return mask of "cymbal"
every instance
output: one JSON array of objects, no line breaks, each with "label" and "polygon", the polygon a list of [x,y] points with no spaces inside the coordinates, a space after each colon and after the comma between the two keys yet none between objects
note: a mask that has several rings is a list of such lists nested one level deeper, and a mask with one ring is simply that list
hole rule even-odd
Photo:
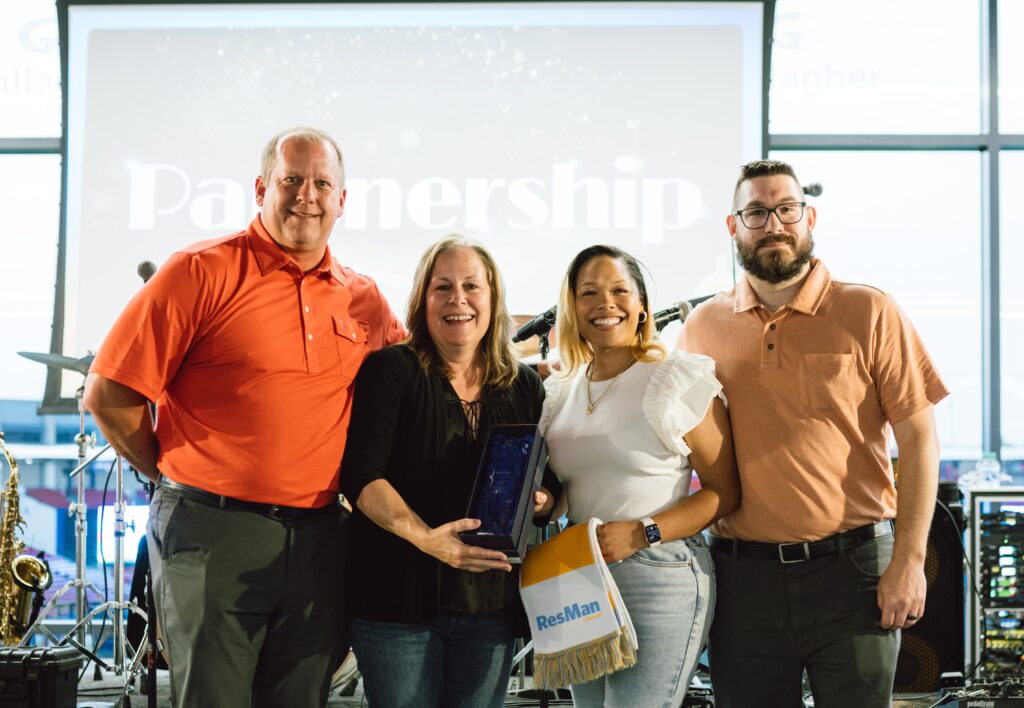
[{"label": "cymbal", "polygon": [[18,352],[19,355],[28,359],[54,367],[78,372],[84,375],[88,374],[89,368],[94,358],[95,354],[89,354],[84,357],[77,359],[57,354],[51,353]]}]

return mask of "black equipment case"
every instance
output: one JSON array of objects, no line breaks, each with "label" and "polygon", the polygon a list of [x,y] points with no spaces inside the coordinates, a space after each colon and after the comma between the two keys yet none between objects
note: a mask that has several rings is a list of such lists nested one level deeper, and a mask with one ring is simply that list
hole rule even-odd
[{"label": "black equipment case", "polygon": [[0,706],[15,706],[27,708],[75,708],[77,700],[77,681],[83,658],[74,647],[48,647],[44,648],[22,647],[2,647],[0,651]]}]

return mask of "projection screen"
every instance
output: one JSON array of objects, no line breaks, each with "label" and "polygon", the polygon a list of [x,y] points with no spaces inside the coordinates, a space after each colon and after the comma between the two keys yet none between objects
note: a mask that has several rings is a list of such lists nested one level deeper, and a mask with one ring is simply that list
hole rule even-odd
[{"label": "projection screen", "polygon": [[[334,134],[345,154],[348,196],[344,215],[332,234],[331,250],[342,262],[375,278],[396,311],[404,313],[416,260],[429,243],[454,231],[486,244],[503,270],[512,313],[535,314],[554,304],[565,267],[579,249],[593,243],[612,243],[638,256],[651,271],[654,308],[726,288],[733,282],[732,247],[723,223],[739,164],[762,155],[762,3],[575,3],[107,5],[64,0],[60,9],[66,52],[65,212],[53,350],[77,358],[98,349],[111,323],[142,282],[135,271],[142,260],[158,264],[182,245],[242,230],[256,212],[253,189],[261,148],[272,135],[292,125],[314,125]],[[73,373],[48,382],[44,408],[66,407],[82,377]]]}]

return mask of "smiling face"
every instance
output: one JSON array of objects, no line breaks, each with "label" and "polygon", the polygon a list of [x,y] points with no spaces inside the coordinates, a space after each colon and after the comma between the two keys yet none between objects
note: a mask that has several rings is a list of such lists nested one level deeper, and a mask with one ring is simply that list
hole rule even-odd
[{"label": "smiling face", "polygon": [[[805,272],[813,252],[813,228],[816,217],[814,207],[806,206],[802,220],[792,224],[783,224],[773,212],[762,227],[755,229],[747,228],[742,220],[734,215],[727,216],[727,225],[736,244],[738,260],[749,275],[770,283],[779,283],[796,278]],[[758,207],[774,208],[780,205],[804,201],[803,191],[795,179],[789,175],[778,174],[752,178],[741,183],[736,194],[736,210]]]},{"label": "smiling face", "polygon": [[324,141],[310,141],[284,137],[277,147],[278,154],[271,172],[265,181],[262,176],[256,179],[256,200],[261,209],[261,220],[274,241],[306,271],[316,267],[321,261],[334,225],[342,213],[345,199],[338,156],[331,145]]},{"label": "smiling face", "polygon": [[468,352],[477,350],[489,329],[492,316],[492,293],[485,266],[479,255],[472,248],[456,247],[438,254],[427,285],[425,309],[428,332],[442,358],[448,361],[455,361]]},{"label": "smiling face", "polygon": [[575,312],[580,334],[595,351],[617,348],[631,348],[637,335],[639,316],[643,306],[638,287],[622,260],[601,254],[590,259],[580,268],[574,294]]}]

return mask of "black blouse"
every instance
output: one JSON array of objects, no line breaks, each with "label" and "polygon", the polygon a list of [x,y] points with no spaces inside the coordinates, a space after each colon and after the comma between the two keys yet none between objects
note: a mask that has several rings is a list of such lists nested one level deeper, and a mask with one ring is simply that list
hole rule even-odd
[{"label": "black blouse", "polygon": [[[386,478],[410,507],[432,528],[465,516],[488,427],[498,424],[536,423],[539,419],[544,392],[539,376],[522,363],[511,387],[503,391],[486,386],[481,394],[479,436],[472,435],[462,405],[448,378],[436,371],[425,375],[414,352],[407,346],[397,345],[372,353],[363,364],[356,379],[352,415],[341,470],[341,489],[354,506],[366,484]],[[455,570],[371,521],[355,508],[348,564],[349,609],[352,616],[375,621],[422,623],[434,620],[442,609],[476,612],[492,612],[518,603],[518,572],[490,571],[479,574]]]}]

